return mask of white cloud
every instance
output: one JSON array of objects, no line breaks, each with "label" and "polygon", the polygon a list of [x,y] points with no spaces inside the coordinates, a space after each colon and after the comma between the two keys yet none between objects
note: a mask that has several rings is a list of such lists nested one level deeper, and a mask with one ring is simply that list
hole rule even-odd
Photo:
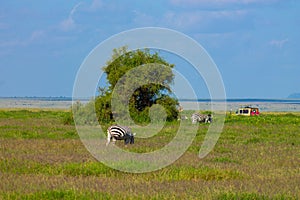
[{"label": "white cloud", "polygon": [[83,3],[84,2],[80,2],[74,6],[70,12],[68,18],[63,20],[64,21],[61,21],[60,25],[60,29],[64,31],[68,31],[74,29],[76,26],[75,20],[73,18],[74,15],[77,11],[78,7],[82,5]]},{"label": "white cloud", "polygon": [[68,31],[73,30],[77,26],[74,16],[78,11],[79,13],[79,7],[81,12],[93,12],[97,11],[105,6],[102,0],[93,0],[90,4],[86,2],[80,2],[75,5],[70,12],[67,18],[61,21],[59,27],[60,25],[60,29],[64,31]]},{"label": "white cloud", "polygon": [[74,22],[73,18],[70,17],[66,19],[61,22],[60,25],[61,30],[66,31],[72,30],[75,26],[75,22]]},{"label": "white cloud", "polygon": [[24,46],[28,46],[34,44],[43,43],[43,41],[45,41],[46,36],[46,32],[42,30],[36,30],[29,34],[31,35],[22,39],[18,38],[19,39],[13,39],[4,41],[0,41],[0,47],[9,48],[19,47]]},{"label": "white cloud", "polygon": [[282,48],[289,40],[287,37],[286,39],[278,40],[272,40],[268,43],[272,46],[276,46],[274,47]]}]

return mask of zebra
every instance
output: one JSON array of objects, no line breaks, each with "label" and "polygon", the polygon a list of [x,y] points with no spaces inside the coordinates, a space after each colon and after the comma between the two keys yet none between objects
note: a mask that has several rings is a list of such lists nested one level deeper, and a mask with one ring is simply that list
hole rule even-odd
[{"label": "zebra", "polygon": [[193,113],[191,119],[192,119],[192,123],[195,124],[198,122],[211,123],[212,121],[212,115],[210,114],[207,115],[198,113]]},{"label": "zebra", "polygon": [[111,125],[107,130],[107,141],[106,145],[107,147],[112,139],[113,143],[114,144],[116,140],[124,140],[124,144],[127,145],[128,143],[133,144],[134,144],[134,137],[135,133],[132,133],[131,129],[129,127],[116,125]]}]

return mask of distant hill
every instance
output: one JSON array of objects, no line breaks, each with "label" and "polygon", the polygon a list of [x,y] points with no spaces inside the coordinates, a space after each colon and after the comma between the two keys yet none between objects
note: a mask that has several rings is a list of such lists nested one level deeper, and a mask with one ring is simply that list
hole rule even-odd
[{"label": "distant hill", "polygon": [[300,93],[292,93],[294,94],[290,94],[288,97],[288,98],[293,99],[298,99],[299,98],[300,100]]}]

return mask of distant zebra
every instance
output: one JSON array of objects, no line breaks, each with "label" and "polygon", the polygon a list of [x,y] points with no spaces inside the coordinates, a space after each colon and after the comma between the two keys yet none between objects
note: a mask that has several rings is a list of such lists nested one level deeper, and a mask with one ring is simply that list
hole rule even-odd
[{"label": "distant zebra", "polygon": [[124,140],[125,145],[129,144],[127,143],[134,144],[134,137],[135,133],[132,133],[131,129],[129,127],[116,125],[111,125],[107,130],[107,141],[106,146],[108,146],[111,140],[112,140],[114,144],[116,140]]},{"label": "distant zebra", "polygon": [[212,121],[212,115],[210,114],[207,115],[198,113],[193,113],[191,119],[192,119],[192,123],[195,124],[198,122],[211,123]]}]

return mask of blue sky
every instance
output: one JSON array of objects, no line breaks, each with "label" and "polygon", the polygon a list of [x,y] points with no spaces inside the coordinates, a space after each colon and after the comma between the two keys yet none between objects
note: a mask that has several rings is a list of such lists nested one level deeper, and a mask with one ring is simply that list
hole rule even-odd
[{"label": "blue sky", "polygon": [[[81,1],[73,0],[63,1],[59,0],[45,1],[29,0],[23,1],[12,0],[0,2],[0,96],[71,96],[76,73],[84,59],[96,45],[113,35],[129,29],[153,26],[168,28],[184,33],[198,42],[206,49],[220,70],[228,98],[286,98],[290,93],[300,92],[300,61],[299,57],[300,49],[300,1],[296,0],[167,0],[163,1],[119,0],[112,1],[106,0],[97,0]],[[176,67],[184,67],[180,61]]]}]

